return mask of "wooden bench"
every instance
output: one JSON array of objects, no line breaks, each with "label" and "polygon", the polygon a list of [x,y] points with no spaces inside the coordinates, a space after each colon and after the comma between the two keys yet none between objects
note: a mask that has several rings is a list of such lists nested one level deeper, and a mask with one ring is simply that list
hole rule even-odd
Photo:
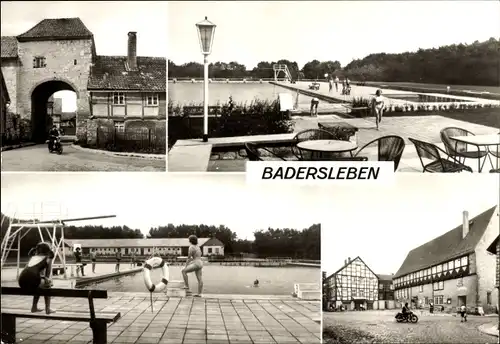
[{"label": "wooden bench", "polygon": [[30,308],[31,304],[27,309],[13,308],[1,308],[1,316],[2,336],[5,334],[13,340],[15,340],[16,328],[16,317],[50,320],[70,321],[81,322],[89,322],[93,333],[93,344],[107,344],[107,324],[117,321],[121,315],[120,313],[96,313],[94,307],[93,299],[107,299],[108,295],[106,290],[57,289],[56,288],[44,289],[38,289],[35,293],[16,287],[1,287],[1,291],[2,295],[41,296],[77,298],[87,298],[89,303],[89,312],[75,312],[57,311],[51,314],[47,314],[43,312],[32,313]]}]

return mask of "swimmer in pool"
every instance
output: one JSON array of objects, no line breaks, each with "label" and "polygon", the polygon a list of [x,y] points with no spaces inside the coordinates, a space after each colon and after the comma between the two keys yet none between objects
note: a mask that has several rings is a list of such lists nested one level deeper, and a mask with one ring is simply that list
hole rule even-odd
[{"label": "swimmer in pool", "polygon": [[186,262],[186,266],[183,268],[182,273],[185,285],[185,289],[187,289],[186,295],[192,294],[189,290],[188,273],[195,272],[198,282],[198,294],[194,295],[196,297],[201,297],[203,288],[202,272],[203,264],[201,258],[202,254],[201,250],[198,245],[198,240],[195,235],[191,235],[188,239],[191,244],[188,251],[188,257]]},{"label": "swimmer in pool", "polygon": [[[35,292],[39,288],[46,289],[52,287],[52,282],[50,279],[52,267],[52,260],[54,255],[49,244],[41,241],[36,247],[31,249],[29,253],[31,257],[27,265],[21,272],[18,280],[19,286],[23,289]],[[45,310],[47,314],[56,312],[50,308],[50,296],[44,296],[45,304]],[[38,307],[39,296],[34,296],[31,312],[37,312],[42,311]]]},{"label": "swimmer in pool", "polygon": [[257,278],[254,282],[254,287],[258,287],[259,285],[259,281]]}]

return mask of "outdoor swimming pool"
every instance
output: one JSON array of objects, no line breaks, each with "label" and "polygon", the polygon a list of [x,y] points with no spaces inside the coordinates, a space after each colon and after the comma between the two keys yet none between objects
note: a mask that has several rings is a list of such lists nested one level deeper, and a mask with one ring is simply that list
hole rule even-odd
[{"label": "outdoor swimming pool", "polygon": [[449,98],[445,96],[441,97],[441,96],[426,95],[418,94],[384,94],[384,97],[391,99],[400,100],[411,102],[420,103],[432,103],[436,102],[443,103],[452,103],[467,102],[471,102],[470,100],[464,99],[453,98]]},{"label": "outdoor swimming pool", "polygon": [[[229,102],[229,96],[233,96],[233,100],[236,104],[245,103],[249,104],[255,99],[272,101],[277,99],[279,93],[287,93],[292,95],[294,106],[297,101],[297,92],[265,82],[261,83],[209,83],[209,105],[223,104]],[[203,105],[203,83],[190,83],[180,82],[178,83],[168,83],[168,96],[175,104],[184,105]],[[298,110],[309,112],[312,97],[302,94],[298,94]],[[337,107],[339,104],[334,104],[323,101],[319,102],[318,111],[322,112],[329,111]]]},{"label": "outdoor swimming pool", "polygon": [[[294,289],[294,283],[320,283],[320,268],[306,267],[268,267],[268,268],[245,266],[225,266],[206,264],[203,269],[204,293],[211,294],[236,294],[259,295],[291,295]],[[105,289],[109,291],[130,292],[148,292],[144,284],[142,272],[131,275],[125,276],[102,282],[99,282],[82,287],[86,289],[94,288]],[[170,276],[171,280],[182,280],[181,272],[182,266],[170,266]],[[189,278],[191,290],[196,293],[197,285],[197,281],[194,274],[190,274]],[[153,282],[158,282],[161,278],[161,269],[155,269],[151,274]],[[253,283],[255,279],[259,279],[259,287],[253,287]]]}]

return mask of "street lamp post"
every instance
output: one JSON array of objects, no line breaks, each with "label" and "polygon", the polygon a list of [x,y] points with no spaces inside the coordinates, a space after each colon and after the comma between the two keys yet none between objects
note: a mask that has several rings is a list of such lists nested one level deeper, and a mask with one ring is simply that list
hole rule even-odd
[{"label": "street lamp post", "polygon": [[211,52],[215,29],[216,25],[207,20],[207,16],[204,20],[196,24],[197,27],[201,50],[204,57],[204,127],[203,142],[208,142],[208,56]]}]

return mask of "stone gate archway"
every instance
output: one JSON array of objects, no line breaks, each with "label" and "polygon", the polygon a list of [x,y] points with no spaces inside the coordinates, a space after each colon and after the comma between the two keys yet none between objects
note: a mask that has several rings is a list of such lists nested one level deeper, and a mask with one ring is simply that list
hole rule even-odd
[{"label": "stone gate archway", "polygon": [[43,143],[48,137],[48,132],[52,124],[47,109],[48,100],[55,92],[66,90],[75,92],[78,99],[78,93],[75,87],[66,81],[60,80],[50,80],[41,83],[34,87],[31,94],[31,113],[32,135],[32,139],[38,143]]}]

